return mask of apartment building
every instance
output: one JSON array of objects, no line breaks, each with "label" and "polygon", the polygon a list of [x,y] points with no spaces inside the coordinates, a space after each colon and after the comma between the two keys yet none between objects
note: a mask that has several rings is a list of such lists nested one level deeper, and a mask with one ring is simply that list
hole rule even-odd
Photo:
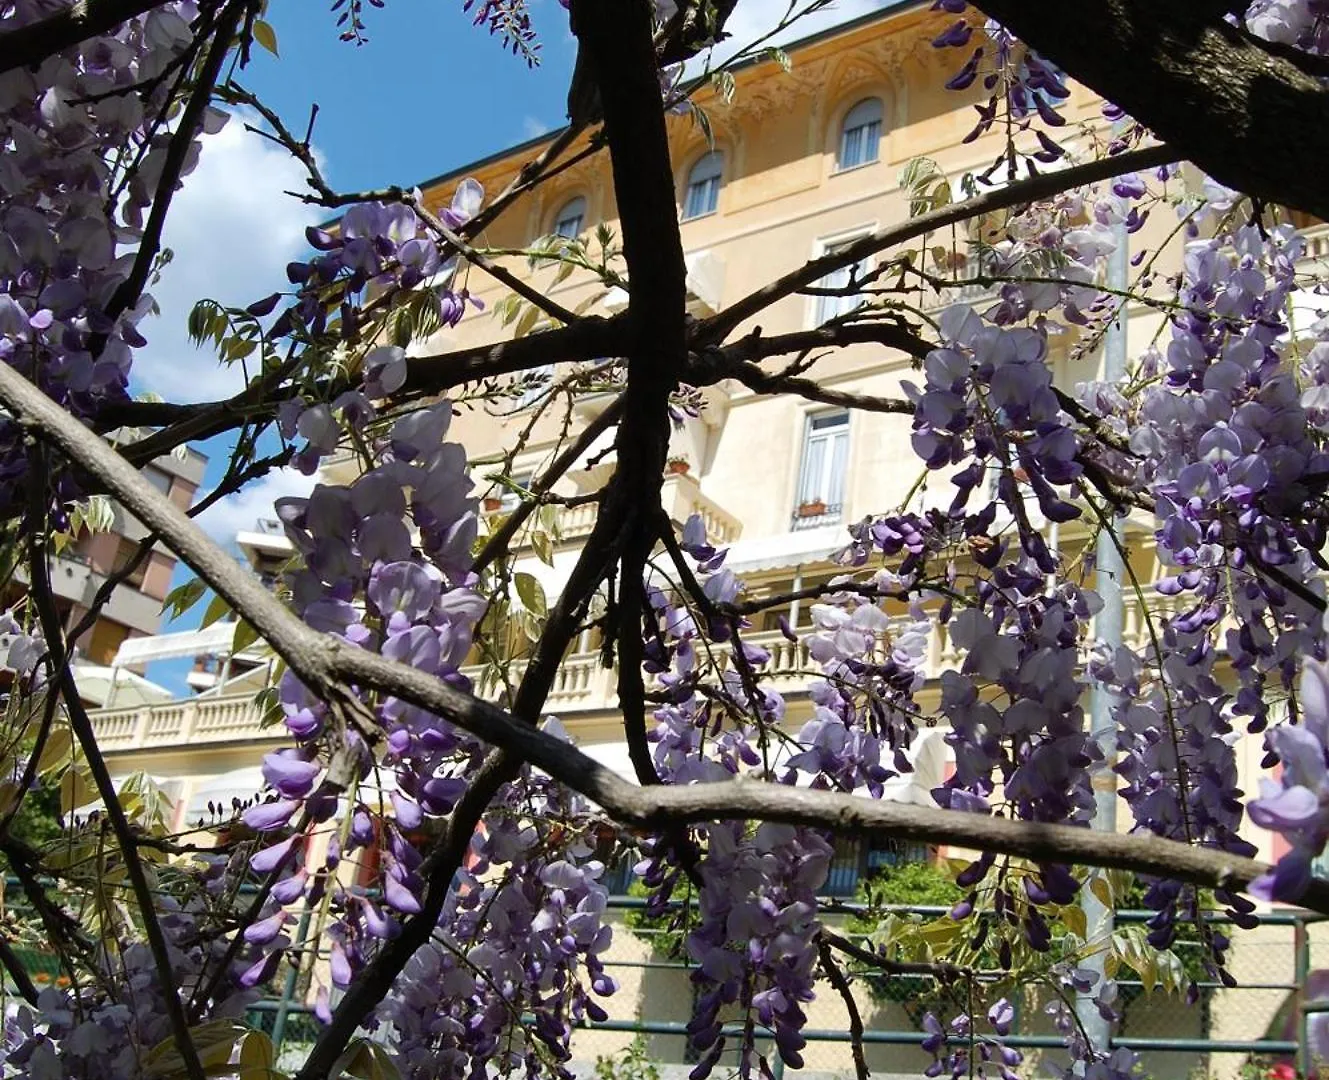
[{"label": "apartment building", "polygon": [[[101,705],[117,698],[123,704],[167,700],[171,692],[146,681],[138,664],[112,672],[112,664],[125,641],[158,634],[163,619],[162,603],[167,594],[177,561],[172,552],[158,544],[113,592],[90,627],[73,641],[80,690],[88,704]],[[82,530],[69,545],[51,555],[49,567],[51,585],[66,631],[71,631],[83,621],[107,578],[129,564],[148,530],[118,503],[110,504],[111,525],[103,531]],[[203,478],[207,457],[189,447],[179,455],[163,455],[144,467],[141,474],[183,510],[191,506]],[[4,601],[11,606],[26,590],[26,577],[21,568]],[[129,439],[134,433],[117,432],[115,438]]]},{"label": "apartment building", "polygon": [[[687,115],[669,117],[691,313],[709,315],[778,275],[910,213],[899,175],[908,162],[928,157],[960,193],[962,176],[987,168],[995,153],[995,136],[967,143],[977,96],[944,89],[958,54],[931,45],[945,19],[925,4],[899,3],[788,46],[789,72],[773,59],[737,67],[731,97],[704,90],[696,99],[709,118],[709,133]],[[789,396],[765,397],[735,383],[705,387],[674,431],[663,491],[666,510],[678,525],[699,512],[713,543],[730,548],[726,565],[744,578],[750,596],[783,595],[835,574],[830,556],[846,544],[846,524],[912,499],[914,507],[949,503],[949,484],[928,478],[910,446],[908,417],[828,408]],[[238,793],[257,776],[257,763],[281,729],[261,729],[212,664],[205,696],[135,717],[120,709],[101,717],[105,747],[118,769],[181,777],[186,793],[236,771]],[[563,443],[608,405],[610,393],[581,395],[571,408],[540,409],[554,369],[512,379],[504,400],[458,412],[451,436],[467,446],[487,519],[497,522]],[[482,241],[492,249],[521,251],[554,238],[581,243],[598,258],[600,226],[619,234],[607,156],[600,153],[565,169],[488,229]],[[599,644],[589,632],[566,659],[548,704],[586,748],[610,766],[628,771],[616,706],[614,673],[601,666]],[[542,511],[518,537],[518,570],[534,575],[550,598],[557,595],[597,514],[593,503]],[[837,350],[812,368],[820,385],[871,395],[902,397],[901,381],[914,376],[909,356],[880,345],[860,344]],[[421,352],[495,342],[543,329],[538,320],[504,317],[505,288],[471,267],[463,282],[485,307],[417,348]],[[768,612],[749,639],[771,650],[776,685],[791,694],[790,726],[807,714],[801,688],[814,664],[777,630],[778,615],[800,630],[810,627],[809,605],[795,601],[784,612]],[[554,137],[544,136],[448,172],[421,185],[427,205],[445,207],[462,178],[475,177],[492,196]],[[564,275],[514,256],[507,264],[567,308],[614,312],[628,299],[584,271]],[[735,331],[735,338],[758,327],[767,335],[814,327],[860,303],[856,296],[799,295],[784,299]],[[257,573],[271,581],[289,556],[290,546],[274,523],[259,523],[236,539]],[[1068,336],[1050,346],[1056,378],[1063,387],[1096,375],[1102,351]],[[613,469],[612,436],[592,447],[556,490],[570,496],[597,490]],[[1071,123],[1068,145],[1086,154],[1102,127],[1099,99],[1076,86],[1063,110]],[[922,802],[945,770],[941,731],[921,737],[915,779],[892,796]],[[972,285],[936,288],[921,284],[899,297],[926,317],[959,299],[981,301],[983,289]],[[1152,522],[1130,524],[1132,568],[1143,581],[1157,576],[1149,538]],[[969,235],[950,229],[924,242],[954,249],[957,281],[973,276]],[[1161,327],[1157,312],[1132,306],[1126,326],[1134,356]],[[850,853],[838,881],[850,892],[860,872],[895,855],[867,850]],[[1050,538],[1072,557],[1086,542],[1085,524],[1048,525]],[[959,659],[942,629],[933,635],[928,670],[933,677]],[[1144,633],[1141,609],[1127,605],[1125,635],[1130,642]],[[1161,220],[1132,241],[1155,246],[1169,231]],[[346,480],[355,466],[348,459],[324,469],[330,480]],[[1247,775],[1255,775],[1261,750],[1251,739]],[[1250,831],[1265,856],[1273,855],[1268,833]],[[846,269],[822,284],[842,287],[852,279]],[[491,674],[481,692],[497,693]],[[521,443],[508,468],[502,459]]]},{"label": "apartment building", "polygon": [[[959,193],[963,175],[986,169],[997,152],[993,136],[966,143],[978,96],[944,89],[959,54],[931,46],[945,19],[920,2],[899,4],[788,46],[789,72],[773,60],[738,67],[730,99],[710,90],[699,95],[713,138],[686,115],[669,118],[691,313],[708,316],[777,276],[910,213],[899,175],[912,160],[929,157]],[[738,384],[723,383],[703,389],[674,431],[663,491],[666,512],[680,526],[695,512],[753,597],[785,595],[837,573],[831,558],[847,541],[846,524],[913,499],[915,507],[950,503],[949,485],[928,481],[910,445],[908,417],[849,412],[788,397],[763,397]],[[108,760],[117,775],[143,770],[177,784],[179,825],[204,817],[208,803],[251,797],[261,784],[260,757],[283,742],[283,727],[262,726],[250,684],[215,676],[202,694],[184,701],[103,711],[94,716]],[[516,495],[612,399],[610,394],[581,395],[573,406],[542,409],[548,385],[562,373],[551,367],[511,382],[506,399],[457,413],[451,435],[473,455],[475,480],[491,527],[513,507]],[[601,153],[566,169],[490,227],[482,242],[495,250],[522,250],[552,237],[581,242],[598,258],[600,227],[620,233],[607,157]],[[589,754],[630,776],[612,672],[602,665],[598,639],[588,631],[565,660],[547,705]],[[550,598],[558,594],[596,517],[595,503],[545,509],[519,534],[516,570],[534,575]],[[913,371],[908,355],[880,346],[855,344],[818,361],[812,374],[823,387],[896,398]],[[803,631],[811,626],[809,604],[792,601],[786,610],[769,612],[746,640],[770,650],[774,685],[789,696],[788,725],[795,731],[810,710],[804,689],[816,664],[776,628],[779,615]],[[544,328],[537,319],[504,319],[504,288],[472,268],[463,282],[485,307],[417,349],[422,353],[499,341]],[[445,207],[461,179],[473,176],[492,196],[553,138],[545,136],[451,171],[421,185],[430,207]],[[515,257],[507,265],[569,309],[620,311],[628,298],[581,271],[566,276]],[[735,338],[759,326],[767,336],[814,327],[858,304],[856,297],[804,295],[785,298],[736,331]],[[921,731],[911,776],[895,781],[885,797],[927,805],[948,764],[943,731]],[[923,852],[886,842],[841,844],[827,888],[851,896],[863,873]],[[1097,375],[1102,351],[1068,335],[1051,346],[1056,380],[1066,387]],[[598,490],[615,467],[611,437],[594,445],[555,490],[570,497]],[[292,551],[278,529],[260,523],[237,540],[258,574],[272,578]],[[1098,99],[1077,87],[1063,112],[1084,130],[1067,140],[1086,154],[1102,124]],[[899,298],[927,316],[958,300],[982,300],[979,286],[920,286]],[[1131,568],[1143,582],[1157,577],[1149,520],[1127,525]],[[1131,307],[1126,321],[1130,355],[1137,355],[1161,327],[1157,312]],[[955,229],[925,242],[954,249],[957,281],[973,276],[968,234]],[[942,628],[932,635],[927,669],[931,681],[960,660]],[[1088,542],[1085,524],[1047,525],[1049,539],[1073,558]],[[1260,741],[1248,738],[1240,747],[1244,777],[1259,775]],[[1141,607],[1128,603],[1124,638],[1134,644],[1146,633]],[[1131,242],[1156,246],[1167,235],[1169,223],[1157,219]],[[1264,859],[1276,855],[1268,833],[1247,829]],[[481,693],[502,691],[494,674],[474,668]],[[354,465],[334,462],[324,471],[330,480],[348,480]],[[1214,1007],[1239,1012],[1247,1023],[1251,998]],[[1272,992],[1257,1009],[1272,1014],[1282,997]],[[852,279],[846,269],[822,284],[843,287]],[[1324,257],[1327,245],[1316,237],[1311,257]]]}]

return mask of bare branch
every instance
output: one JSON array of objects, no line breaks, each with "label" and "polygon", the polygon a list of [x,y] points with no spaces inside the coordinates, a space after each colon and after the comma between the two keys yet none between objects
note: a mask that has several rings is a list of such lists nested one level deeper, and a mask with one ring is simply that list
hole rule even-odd
[{"label": "bare branch", "polygon": [[1226,19],[1228,5],[1199,3],[1160,4],[1151,0],[1096,0],[1068,5],[1061,0],[977,0],[975,4],[1087,86],[1141,120],[1173,146],[1176,156],[1188,158],[1224,184],[1267,200],[1329,219],[1329,197],[1318,178],[1325,155],[1329,94],[1322,80]]},{"label": "bare branch", "polygon": [[31,977],[8,941],[0,936],[0,963],[12,980],[16,989],[29,1005],[37,1006],[38,991]]},{"label": "bare branch", "polygon": [[490,536],[475,560],[472,569],[478,573],[503,552],[524,523],[556,483],[594,443],[602,434],[619,421],[622,415],[622,398],[619,397],[589,423],[578,436],[549,466],[531,486],[531,499],[522,501],[504,520],[497,530]]},{"label": "bare branch", "polygon": [[[106,307],[106,315],[113,320],[137,302],[157,256],[168,210],[181,177],[190,147],[200,128],[216,82],[240,22],[250,4],[250,0],[230,0],[218,19],[211,46],[196,79],[188,101],[170,138],[157,187],[130,274],[115,291]],[[101,348],[93,348],[95,355]]]},{"label": "bare branch", "polygon": [[850,1047],[858,1080],[869,1080],[870,1074],[863,1047],[864,1026],[861,1014],[845,975],[838,965],[825,938],[817,943],[821,965],[831,986],[840,996],[846,1008],[849,1020]]},{"label": "bare branch", "polygon": [[422,200],[407,195],[403,200],[413,207],[430,229],[468,261],[548,315],[567,326],[579,321],[579,317],[555,302],[473,248],[439,218],[425,207]]},{"label": "bare branch", "polygon": [[734,378],[756,392],[769,395],[791,393],[812,401],[865,411],[913,416],[916,407],[908,401],[833,389],[822,385],[809,378],[769,373],[752,363],[736,363],[715,369],[724,373],[721,377]]},{"label": "bare branch", "polygon": [[[43,481],[30,484],[31,501],[29,526],[29,574],[31,594],[38,611],[53,675],[59,675],[59,691],[64,700],[70,725],[80,745],[117,842],[138,905],[171,1028],[189,1080],[205,1080],[205,1074],[189,1032],[188,1024],[173,974],[168,944],[156,913],[152,892],[130,827],[97,741],[95,730],[80,697],[72,669],[68,666],[60,619],[50,582],[47,549],[47,486]],[[45,448],[37,443],[30,454],[34,477],[46,477]]]},{"label": "bare branch", "polygon": [[159,5],[162,0],[75,0],[66,7],[47,18],[0,35],[0,74],[22,67],[36,67],[46,59],[91,37],[104,34]]},{"label": "bare branch", "polygon": [[1070,189],[1107,179],[1129,172],[1170,163],[1178,158],[1176,150],[1165,145],[1135,150],[1024,180],[918,216],[905,223],[885,228],[808,263],[742,298],[718,314],[696,325],[691,338],[696,345],[713,345],[721,342],[739,325],[777,301],[815,283],[833,271],[846,268],[882,250],[992,211],[1023,205]]},{"label": "bare branch", "polygon": [[[33,433],[55,445],[99,479],[130,512],[163,536],[165,542],[264,637],[298,677],[321,692],[350,683],[398,696],[527,761],[592,800],[623,825],[660,832],[676,824],[731,819],[768,820],[833,829],[846,835],[885,835],[913,841],[997,852],[1042,862],[1066,862],[1120,868],[1214,888],[1242,890],[1270,868],[1260,862],[1151,835],[1106,834],[1072,826],[1026,822],[875,800],[831,792],[744,781],[641,788],[627,782],[571,745],[426,674],[312,630],[301,623],[123,458],[9,367],[0,364],[0,399]],[[1329,914],[1329,883],[1315,881],[1304,896],[1306,906]],[[558,660],[541,663],[546,675]]]}]

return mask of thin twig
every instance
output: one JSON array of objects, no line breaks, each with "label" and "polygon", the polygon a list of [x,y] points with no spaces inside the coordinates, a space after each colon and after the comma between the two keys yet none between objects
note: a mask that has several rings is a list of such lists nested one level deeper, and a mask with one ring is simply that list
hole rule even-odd
[{"label": "thin twig", "polygon": [[870,1074],[863,1047],[864,1026],[861,1014],[848,981],[836,962],[829,945],[824,938],[817,943],[822,967],[831,986],[840,995],[848,1014],[851,1053],[858,1080],[869,1080]]},{"label": "thin twig", "polygon": [[[161,988],[166,1012],[189,1080],[205,1080],[205,1073],[192,1040],[171,965],[168,944],[157,915],[150,886],[137,850],[135,839],[98,744],[95,730],[80,697],[72,671],[67,664],[60,619],[50,584],[46,549],[48,491],[45,482],[30,483],[29,571],[32,596],[40,617],[52,668],[59,673],[59,691],[63,696],[71,728],[79,743],[118,844],[137,903]],[[33,477],[46,477],[45,450],[35,439],[30,454]]]}]

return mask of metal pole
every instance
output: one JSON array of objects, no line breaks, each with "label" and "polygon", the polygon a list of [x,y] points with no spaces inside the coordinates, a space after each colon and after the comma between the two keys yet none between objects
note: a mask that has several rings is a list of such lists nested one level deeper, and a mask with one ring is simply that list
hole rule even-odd
[{"label": "metal pole", "polygon": [[279,1055],[284,1036],[286,1024],[296,990],[298,978],[303,962],[300,950],[306,942],[308,936],[311,918],[311,910],[307,901],[298,926],[293,950],[298,962],[288,968],[281,995],[275,1013],[271,1038],[274,1058]]},{"label": "metal pole", "polygon": [[[1091,828],[1111,833],[1116,831],[1116,775],[1111,769],[1116,749],[1116,729],[1112,711],[1116,696],[1097,683],[1091,689],[1091,735],[1103,752],[1105,764],[1093,777],[1095,813]],[[1096,637],[1114,650],[1121,644],[1123,626],[1122,561],[1115,538],[1105,532],[1099,534],[1095,554],[1095,587],[1104,604],[1096,618]],[[1114,929],[1113,911],[1101,903],[1089,888],[1082,890],[1082,904],[1090,953],[1083,966],[1098,973],[1100,986],[1104,977],[1104,963]],[[1115,382],[1125,374],[1127,349],[1126,302],[1122,301],[1104,337],[1103,381]],[[1077,996],[1076,1011],[1084,1030],[1097,1050],[1107,1051],[1111,1044],[1111,1025],[1099,1012],[1092,993]],[[1116,247],[1108,259],[1107,284],[1122,294],[1128,285],[1129,237],[1123,222],[1115,228]]]},{"label": "metal pole", "polygon": [[1311,1015],[1306,1006],[1306,985],[1310,970],[1310,952],[1308,928],[1304,919],[1299,918],[1295,924],[1294,933],[1294,980],[1296,984],[1295,999],[1297,1006],[1296,1020],[1297,1054],[1297,1072],[1300,1077],[1310,1077],[1312,1070],[1311,1049],[1308,1036]]}]

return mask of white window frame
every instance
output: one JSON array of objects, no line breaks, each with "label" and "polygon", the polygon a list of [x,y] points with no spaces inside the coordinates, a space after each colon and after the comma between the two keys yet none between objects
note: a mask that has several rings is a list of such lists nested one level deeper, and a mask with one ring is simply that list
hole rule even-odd
[{"label": "white window frame", "polygon": [[[688,171],[684,186],[680,217],[682,221],[692,221],[718,213],[719,196],[723,186],[726,163],[724,150],[717,147],[704,153],[693,162]],[[693,190],[703,184],[708,185],[708,193],[707,208],[696,213],[689,213]],[[704,163],[718,158],[718,170],[712,175],[708,175],[701,180],[694,180],[695,175]]]},{"label": "white window frame", "polygon": [[[807,411],[803,415],[803,426],[792,511],[792,530],[796,531],[841,521],[847,500],[847,486],[851,455],[851,421],[848,409]],[[806,517],[800,513],[802,506],[817,501],[825,503],[827,508],[824,514]],[[818,462],[814,463],[813,450],[816,443],[825,444]],[[836,465],[837,457],[840,461],[838,480]],[[837,454],[837,441],[841,452]]]},{"label": "white window frame", "polygon": [[[856,297],[811,296],[808,314],[808,324],[810,328],[819,327],[831,319],[848,313],[867,301],[860,296]],[[817,240],[812,257],[821,258],[876,231],[876,222],[868,225]],[[847,285],[850,278],[850,267],[818,280],[817,287],[832,288]],[[854,264],[860,274],[870,272],[876,265],[875,257],[870,256]]]},{"label": "white window frame", "polygon": [[[846,110],[840,122],[836,145],[836,173],[847,172],[879,163],[881,159],[881,143],[885,133],[885,119],[886,109],[885,100],[879,95],[871,94],[858,100]],[[873,133],[869,131],[875,125],[876,129],[872,154],[850,163],[845,160],[848,136],[853,132],[858,131],[864,132],[862,137],[866,138]],[[878,114],[875,120],[868,120],[851,128],[848,123],[855,112],[864,106],[875,102],[878,107]]]},{"label": "white window frame", "polygon": [[[555,215],[552,234],[571,240],[578,238],[584,230],[588,211],[588,202],[585,196],[577,195],[565,201]],[[570,231],[563,231],[563,227],[567,222],[576,222],[576,227]],[[569,212],[575,208],[577,212],[573,214]]]}]

